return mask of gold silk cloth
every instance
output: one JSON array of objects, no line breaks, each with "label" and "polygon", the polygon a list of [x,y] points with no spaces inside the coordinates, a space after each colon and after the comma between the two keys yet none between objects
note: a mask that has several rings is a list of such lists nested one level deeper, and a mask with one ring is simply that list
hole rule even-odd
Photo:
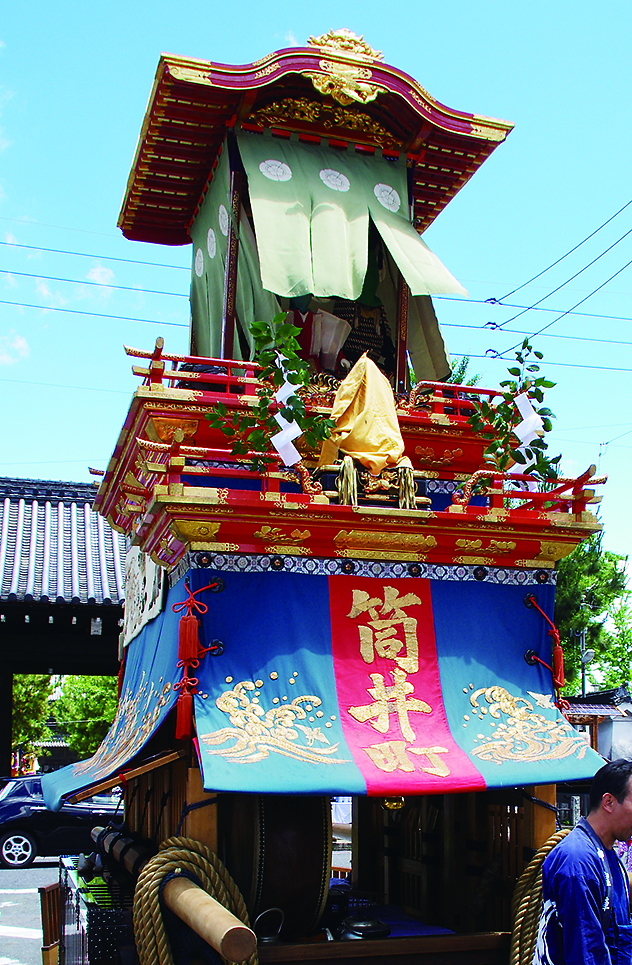
[{"label": "gold silk cloth", "polygon": [[411,462],[404,454],[404,445],[398,422],[391,385],[372,360],[365,354],[360,357],[336,392],[331,417],[336,423],[330,438],[323,443],[318,466],[329,465],[336,459],[339,450],[361,463],[374,475],[378,475],[384,468],[411,467]]}]

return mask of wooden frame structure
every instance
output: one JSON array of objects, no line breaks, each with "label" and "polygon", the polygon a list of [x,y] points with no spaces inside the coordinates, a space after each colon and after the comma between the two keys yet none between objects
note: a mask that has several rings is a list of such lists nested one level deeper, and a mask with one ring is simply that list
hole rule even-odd
[{"label": "wooden frame structure", "polygon": [[[527,572],[536,584],[551,583],[554,564],[600,527],[589,507],[597,501],[595,467],[542,493],[528,476],[481,470],[486,440],[467,422],[479,398],[493,403],[497,390],[423,381],[406,393],[407,284],[400,278],[396,338],[399,363],[393,400],[415,489],[412,509],[399,508],[396,479],[385,475],[360,481],[361,497],[354,506],[335,483],[340,465],[316,472],[318,454],[299,441],[301,462],[295,471],[276,460],[263,472],[250,472],[246,457],[233,454],[223,435],[204,418],[221,404],[229,417],[251,413],[260,383],[257,364],[231,358],[237,260],[235,229],[245,188],[235,163],[230,168],[230,227],[227,238],[220,359],[166,353],[161,338],[151,350],[127,348],[142,384],[136,391],[94,505],[113,527],[169,572],[174,584],[189,570],[212,567],[214,555],[257,564],[264,560],[275,570],[319,560],[347,575],[366,561],[402,563],[410,577],[419,577],[423,566],[460,569],[473,581],[485,581],[489,574]],[[329,32],[301,48],[279,51],[251,65],[237,67],[162,55],[118,222],[126,238],[185,245],[222,145],[234,129],[365,153],[407,158],[410,220],[421,233],[512,129],[509,123],[445,108],[405,73],[383,63],[382,54],[348,31]],[[507,958],[510,895],[526,861],[555,828],[551,787],[474,793],[407,796],[400,818],[379,798],[357,798],[354,803],[353,884],[434,924],[447,926],[459,934],[375,942],[299,942],[261,948],[262,962],[337,961],[456,962],[501,965]],[[163,840],[179,824],[229,861],[236,836],[228,790],[215,801],[205,790],[191,741],[175,738],[172,713],[138,756],[126,764],[127,829],[135,836]],[[307,412],[330,413],[336,386],[325,381],[303,390]],[[267,831],[264,805],[252,794],[254,822],[260,844]],[[264,876],[264,856],[255,849],[256,869],[243,879],[258,889]]]}]

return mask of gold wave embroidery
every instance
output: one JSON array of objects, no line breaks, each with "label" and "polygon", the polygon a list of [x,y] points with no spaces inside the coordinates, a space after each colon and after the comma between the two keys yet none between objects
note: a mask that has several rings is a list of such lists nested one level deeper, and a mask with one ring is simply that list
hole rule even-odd
[{"label": "gold wave embroidery", "polygon": [[[501,721],[489,739],[484,737],[484,743],[472,749],[471,753],[481,759],[499,764],[509,761],[526,761],[557,760],[576,755],[579,760],[585,756],[587,745],[584,739],[562,718],[551,720],[535,712],[533,705],[525,698],[514,696],[502,687],[494,686],[473,691],[470,695],[470,703],[476,712],[480,709],[482,717],[488,710],[490,716]],[[490,708],[478,702],[482,696]],[[506,715],[505,721],[501,715]]]},{"label": "gold wave embroidery", "polygon": [[80,775],[93,770],[95,777],[109,775],[114,769],[123,765],[138,752],[153,733],[162,709],[168,701],[168,695],[171,690],[171,682],[167,682],[161,689],[145,678],[144,670],[139,688],[133,690],[128,686],[120,699],[115,717],[111,727],[100,746],[91,758],[73,765],[73,774]]},{"label": "gold wave embroidery", "polygon": [[[255,762],[267,758],[271,752],[302,761],[317,763],[349,763],[349,761],[332,757],[338,751],[339,743],[331,745],[320,726],[310,726],[297,722],[308,721],[308,710],[322,705],[322,701],[316,695],[300,695],[289,702],[266,711],[248,695],[257,688],[253,681],[246,680],[238,683],[230,690],[223,692],[216,700],[217,708],[227,714],[232,725],[211,733],[200,735],[200,741],[207,746],[207,753],[220,755],[230,762]],[[232,746],[223,748],[210,746],[224,744],[231,739],[235,742]],[[315,749],[315,744],[326,745]],[[295,743],[302,739],[305,743]]]}]

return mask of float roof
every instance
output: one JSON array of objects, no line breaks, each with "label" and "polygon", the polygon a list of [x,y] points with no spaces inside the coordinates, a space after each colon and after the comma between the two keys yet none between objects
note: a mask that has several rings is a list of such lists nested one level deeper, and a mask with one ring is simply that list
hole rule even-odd
[{"label": "float roof", "polygon": [[310,40],[305,47],[279,50],[250,65],[234,66],[164,54],[160,58],[118,223],[128,239],[174,245],[189,244],[188,228],[228,130],[241,125],[250,130],[270,130],[279,137],[295,133],[308,140],[325,138],[335,146],[357,145],[359,150],[385,149],[388,154],[406,152],[412,172],[413,222],[422,233],[513,127],[512,123],[446,108],[406,73],[383,62],[381,53],[348,31],[331,32]]}]

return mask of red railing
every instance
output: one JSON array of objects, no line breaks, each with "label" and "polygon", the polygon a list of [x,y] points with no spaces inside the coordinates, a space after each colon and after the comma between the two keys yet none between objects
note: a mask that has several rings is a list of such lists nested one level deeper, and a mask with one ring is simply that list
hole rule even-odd
[{"label": "red railing", "polygon": [[[158,338],[153,352],[124,346],[128,356],[149,361],[148,367],[132,366],[133,373],[142,378],[145,386],[166,384],[171,388],[194,388],[233,400],[240,395],[254,395],[259,382],[256,375],[263,369],[255,362],[163,353],[164,339]],[[397,397],[398,414],[403,424],[410,416],[415,422],[420,415],[446,415],[466,422],[475,409],[474,399],[479,398],[489,402],[501,394],[500,390],[441,382],[419,381],[411,390],[407,398]],[[204,367],[207,371],[191,371],[184,365]]]},{"label": "red railing", "polygon": [[[258,382],[256,375],[262,368],[254,362],[183,355],[162,352],[164,341],[160,336],[152,352],[137,349],[125,346],[126,354],[131,357],[145,359],[150,363],[147,367],[132,365],[132,373],[143,378],[143,384],[148,386],[166,383],[171,388],[196,388],[216,394],[229,395],[254,395]],[[196,371],[183,368],[185,365],[202,367],[207,371]],[[170,367],[165,366],[167,362],[171,363]]]},{"label": "red railing", "polygon": [[425,411],[430,414],[454,416],[467,420],[475,410],[474,397],[490,402],[495,398],[501,395],[501,390],[474,386],[465,386],[454,383],[419,381],[411,390],[409,397],[410,408],[415,411]]},{"label": "red railing", "polygon": [[[453,496],[453,504],[468,507],[475,489],[479,487],[479,494],[488,498],[490,508],[497,509],[503,508],[551,512],[576,513],[583,512],[587,504],[600,502],[600,497],[595,497],[595,490],[583,488],[585,483],[590,482],[594,485],[604,484],[607,480],[606,476],[595,477],[596,467],[592,465],[577,478],[560,478],[552,480],[548,489],[536,490],[532,488],[539,483],[532,475],[481,469],[472,474],[465,484],[462,493],[455,492]],[[491,486],[484,486],[485,480],[491,480]],[[516,507],[515,502],[520,500],[520,505]]]}]

